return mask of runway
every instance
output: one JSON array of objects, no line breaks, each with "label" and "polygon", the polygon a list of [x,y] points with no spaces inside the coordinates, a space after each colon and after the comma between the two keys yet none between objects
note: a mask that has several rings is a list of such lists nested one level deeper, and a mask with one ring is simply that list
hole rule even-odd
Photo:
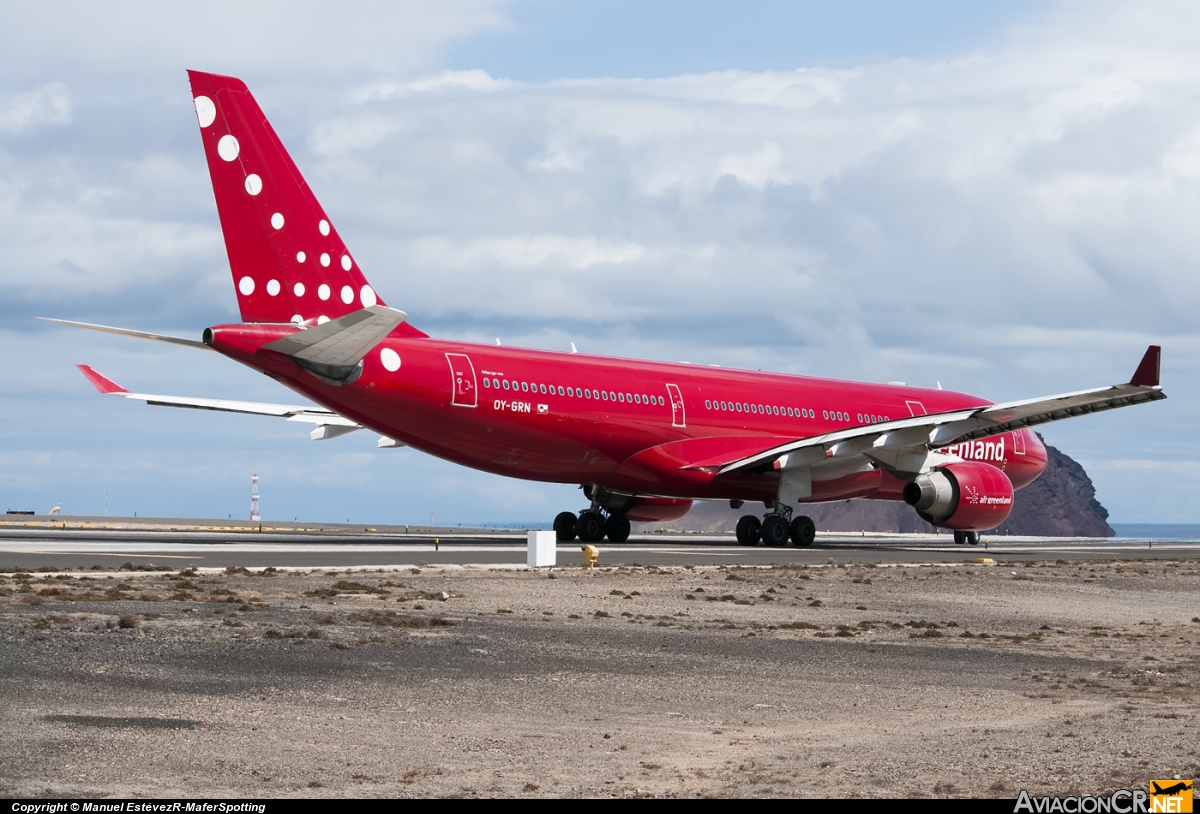
[{"label": "runway", "polygon": [[[217,568],[233,567],[324,568],[415,567],[423,568],[522,567],[526,564],[526,537],[520,532],[451,530],[408,531],[343,526],[273,528],[259,532],[248,527],[162,528],[159,522],[156,529],[0,525],[0,568],[113,569],[122,565]],[[813,548],[740,547],[729,534],[668,534],[634,535],[626,543],[599,542],[600,566],[631,565],[685,566],[878,563],[883,564],[956,564],[987,558],[997,563],[1024,561],[1144,559],[1194,559],[1200,557],[1200,542],[1115,539],[986,537],[979,546],[955,546],[946,535],[906,535],[819,533]],[[557,562],[562,567],[582,564],[579,542],[558,545]]]}]

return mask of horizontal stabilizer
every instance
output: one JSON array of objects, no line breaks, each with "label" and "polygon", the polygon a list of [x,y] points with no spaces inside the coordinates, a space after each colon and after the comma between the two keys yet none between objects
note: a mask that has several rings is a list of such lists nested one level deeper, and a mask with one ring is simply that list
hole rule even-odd
[{"label": "horizontal stabilizer", "polygon": [[289,356],[311,369],[315,367],[317,372],[353,369],[365,355],[406,319],[406,313],[383,306],[371,306],[267,344],[264,348]]},{"label": "horizontal stabilizer", "polygon": [[127,329],[42,317],[35,317],[38,319],[68,326],[162,342],[211,351],[212,349],[200,341]]}]

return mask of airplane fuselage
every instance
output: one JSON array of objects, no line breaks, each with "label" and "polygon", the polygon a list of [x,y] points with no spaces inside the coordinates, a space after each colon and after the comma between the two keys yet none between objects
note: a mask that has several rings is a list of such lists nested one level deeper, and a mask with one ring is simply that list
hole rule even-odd
[{"label": "airplane fuselage", "polygon": [[[526,349],[421,338],[390,337],[363,359],[361,374],[349,384],[333,385],[297,367],[290,359],[260,347],[298,330],[293,325],[221,325],[211,330],[213,348],[276,379],[292,389],[376,432],[438,457],[484,471],[545,482],[594,484],[624,493],[685,498],[772,500],[779,484],[773,475],[741,472],[721,477],[704,459],[728,460],[731,453],[754,452],[792,439],[924,414],[988,405],[988,400],[952,391]],[[1004,471],[1017,489],[1034,480],[1046,466],[1046,451],[1033,431],[1025,429],[957,446],[951,453],[968,460],[984,460]],[[865,497],[900,500],[905,481],[859,459],[825,468],[813,484],[811,501]]]}]

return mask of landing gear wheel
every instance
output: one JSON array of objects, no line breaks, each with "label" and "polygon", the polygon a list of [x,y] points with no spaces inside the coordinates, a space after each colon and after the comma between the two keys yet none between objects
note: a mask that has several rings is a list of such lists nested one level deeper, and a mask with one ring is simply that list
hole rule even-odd
[{"label": "landing gear wheel", "polygon": [[763,542],[769,547],[781,547],[786,545],[789,533],[789,528],[786,519],[780,515],[772,514],[766,516],[762,522],[760,532]]},{"label": "landing gear wheel", "polygon": [[558,542],[569,542],[575,539],[577,533],[576,528],[577,518],[575,514],[571,512],[563,512],[556,515],[553,526]]},{"label": "landing gear wheel", "polygon": [[598,512],[586,511],[579,515],[575,528],[578,538],[585,543],[597,542],[604,537],[604,520]]},{"label": "landing gear wheel", "polygon": [[797,547],[811,547],[815,539],[815,522],[810,518],[805,516],[801,516],[793,519],[790,528],[790,535],[793,542]]},{"label": "landing gear wheel", "polygon": [[756,546],[760,539],[760,534],[761,524],[757,517],[750,515],[746,515],[739,519],[736,529],[736,534],[739,544],[746,546]]},{"label": "landing gear wheel", "polygon": [[966,532],[965,534],[966,542],[970,545],[979,545],[979,536],[978,532],[971,531],[973,532]]},{"label": "landing gear wheel", "polygon": [[956,530],[953,534],[954,536],[954,543],[957,545],[963,545],[966,541],[964,532]]},{"label": "landing gear wheel", "polygon": [[604,530],[606,535],[611,542],[618,543],[624,542],[629,538],[631,527],[630,522],[624,515],[612,514],[604,524]]}]

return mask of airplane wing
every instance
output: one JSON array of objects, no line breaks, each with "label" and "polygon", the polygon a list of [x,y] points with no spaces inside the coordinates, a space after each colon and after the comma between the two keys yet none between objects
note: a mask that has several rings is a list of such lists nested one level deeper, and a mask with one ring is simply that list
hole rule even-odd
[{"label": "airplane wing", "polygon": [[[357,422],[328,410],[313,406],[303,406],[137,393],[130,392],[85,364],[76,366],[94,387],[102,394],[143,401],[151,405],[281,417],[291,421],[318,425],[310,434],[311,440],[322,440],[339,436],[363,428]],[[383,449],[404,445],[385,437],[377,445]]]},{"label": "airplane wing", "polygon": [[1159,385],[1161,346],[1151,345],[1130,382],[1047,397],[989,405],[862,426],[783,443],[723,464],[718,474],[750,469],[805,465],[862,455],[898,473],[918,473],[928,468],[932,450],[958,443],[1077,416],[1166,398]]}]

